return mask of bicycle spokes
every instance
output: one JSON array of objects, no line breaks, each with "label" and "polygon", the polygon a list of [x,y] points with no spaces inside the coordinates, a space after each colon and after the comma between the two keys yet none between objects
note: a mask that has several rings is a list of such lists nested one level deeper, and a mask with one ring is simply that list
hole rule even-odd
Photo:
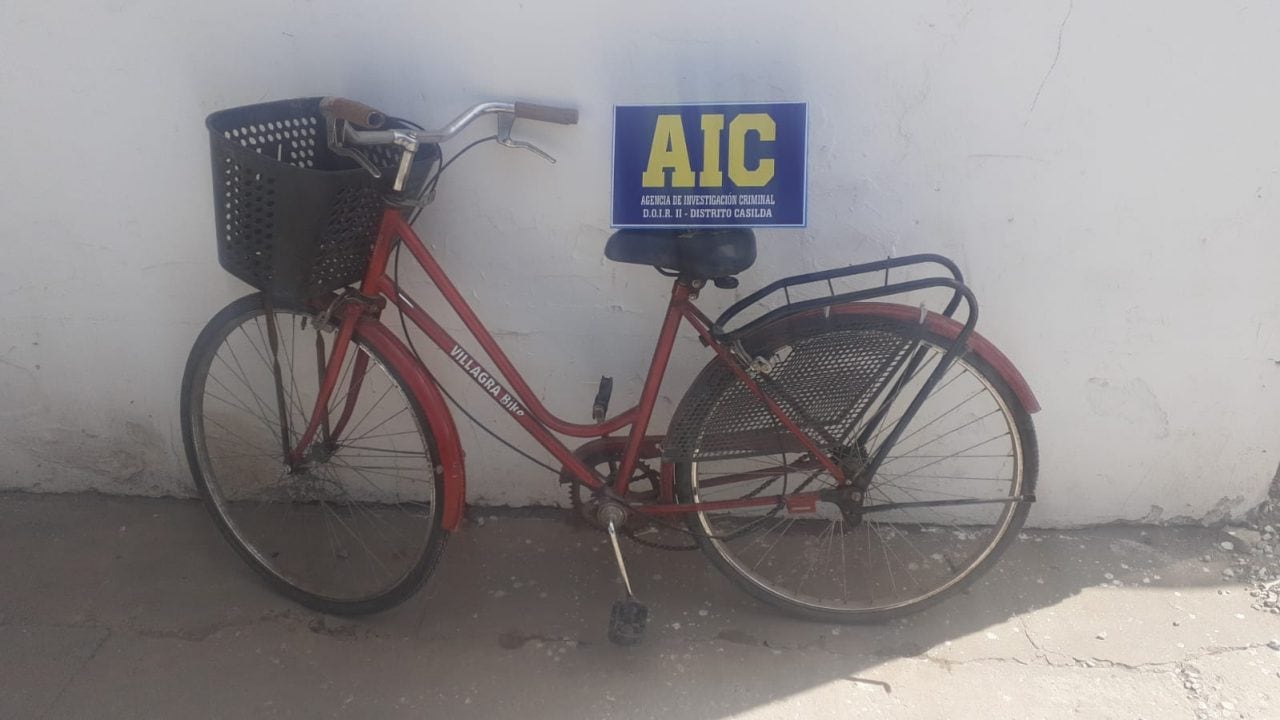
[{"label": "bicycle spokes", "polygon": [[[259,307],[228,323],[209,345],[192,387],[190,423],[197,438],[197,464],[216,510],[234,541],[266,572],[302,592],[338,603],[370,603],[411,582],[428,560],[427,548],[438,521],[438,478],[431,441],[418,410],[395,376],[363,344],[353,341],[349,354],[321,352],[341,338],[331,329],[313,326],[307,314]],[[317,406],[324,417],[344,408],[341,435],[314,415]],[[283,463],[278,443],[283,439],[287,447],[305,449],[297,458]],[[302,443],[308,423],[319,428],[312,443]],[[335,388],[322,401],[324,386]]]},{"label": "bicycle spokes", "polygon": [[[757,429],[753,441],[727,447],[717,434],[716,453],[689,464],[684,480],[693,500],[708,507],[694,517],[693,528],[707,536],[705,543],[726,570],[759,596],[792,608],[844,617],[876,617],[926,602],[976,576],[1031,498],[1023,473],[1026,436],[1008,399],[984,367],[965,359],[950,362],[946,343],[908,326],[850,320],[843,326],[823,326],[778,339],[776,352],[789,358],[772,379],[785,390],[796,376],[792,396],[810,404],[809,416],[828,422],[828,431],[842,439],[824,449],[851,476],[863,482],[843,487],[810,456],[788,452]],[[815,347],[824,355],[840,343],[864,347],[867,336],[900,334],[901,344],[885,341],[896,359],[877,366],[891,369],[873,384],[838,364],[802,361]],[[721,413],[743,394],[727,385],[704,400]],[[806,391],[807,384],[832,386],[835,400]],[[869,395],[858,399],[840,395],[850,390],[840,382],[851,383]],[[708,428],[721,428],[738,417],[706,419]],[[798,360],[805,374],[787,375],[787,365]],[[839,417],[851,407],[860,408],[856,421]],[[766,497],[776,498],[776,504],[760,503]]]}]

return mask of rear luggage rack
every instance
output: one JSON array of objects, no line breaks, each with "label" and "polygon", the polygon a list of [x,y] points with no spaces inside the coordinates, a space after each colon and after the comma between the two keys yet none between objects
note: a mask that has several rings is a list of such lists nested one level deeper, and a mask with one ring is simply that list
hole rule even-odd
[{"label": "rear luggage rack", "polygon": [[[839,268],[791,276],[772,282],[731,305],[714,322],[712,332],[720,341],[729,341],[780,317],[808,309],[884,297],[937,287],[947,288],[953,291],[951,298],[940,314],[952,318],[963,298],[966,302],[970,314],[963,335],[966,340],[976,321],[977,307],[975,298],[964,283],[960,269],[952,260],[938,254],[917,254]],[[889,269],[927,264],[941,265],[951,277],[937,277],[889,283]],[[780,291],[784,294],[785,304],[732,330],[726,330],[728,323],[744,311]],[[885,272],[884,284],[878,287],[836,294],[832,279],[870,274],[877,272]],[[829,291],[827,297],[793,301],[790,291],[792,287],[825,282]]]}]

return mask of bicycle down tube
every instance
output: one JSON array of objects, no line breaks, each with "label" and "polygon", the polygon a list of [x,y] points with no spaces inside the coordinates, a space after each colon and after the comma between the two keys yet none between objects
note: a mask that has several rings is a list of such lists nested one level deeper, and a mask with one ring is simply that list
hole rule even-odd
[{"label": "bicycle down tube", "polygon": [[[361,291],[364,297],[386,297],[521,425],[526,431],[582,483],[598,491],[606,482],[584,463],[551,431],[574,437],[602,437],[629,425],[630,429],[613,491],[625,498],[627,482],[635,468],[682,318],[686,320],[795,436],[805,449],[840,482],[845,478],[841,468],[823,453],[734,361],[725,347],[709,334],[710,321],[691,303],[692,288],[678,281],[674,286],[638,404],[596,424],[569,423],[551,413],[540,401],[433,256],[397,210],[387,210],[384,215]],[[395,242],[402,242],[498,369],[500,376],[510,384],[510,390],[413,300],[402,292],[386,271]],[[342,318],[339,335],[333,347],[324,382],[310,421],[291,457],[300,460],[328,413],[327,404],[338,381],[337,374],[361,312],[347,312]],[[329,440],[335,442],[348,414],[345,409]],[[359,389],[354,384],[345,400],[349,406]]]}]

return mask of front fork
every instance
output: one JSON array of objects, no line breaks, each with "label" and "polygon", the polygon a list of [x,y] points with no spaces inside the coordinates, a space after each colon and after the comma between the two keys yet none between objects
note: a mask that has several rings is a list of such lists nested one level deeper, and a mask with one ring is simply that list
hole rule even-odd
[{"label": "front fork", "polygon": [[[356,326],[366,313],[377,317],[383,303],[350,293],[343,293],[315,320],[317,372],[319,390],[307,424],[295,445],[290,441],[289,412],[279,358],[279,334],[274,311],[269,298],[263,298],[281,429],[281,445],[286,466],[291,473],[303,465],[311,444],[318,441],[328,453],[333,450],[352,416],[369,362],[368,353],[358,352],[350,369],[351,381],[337,422],[330,425],[329,403],[339,382],[341,370],[354,336]],[[326,355],[322,331],[331,315],[339,316],[338,332],[332,347]]]},{"label": "front fork", "polygon": [[279,336],[274,309],[268,296],[264,295],[264,313],[266,319],[269,349],[272,357],[272,370],[275,386],[283,457],[287,460],[290,455],[289,409],[287,405],[279,359]]}]

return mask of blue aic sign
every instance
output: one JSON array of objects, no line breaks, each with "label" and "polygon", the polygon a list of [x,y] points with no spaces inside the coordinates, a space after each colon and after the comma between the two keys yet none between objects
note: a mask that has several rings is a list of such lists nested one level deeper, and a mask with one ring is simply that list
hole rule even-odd
[{"label": "blue aic sign", "polygon": [[723,227],[746,226],[803,227],[806,223],[807,108],[805,103],[737,103],[615,107],[612,226],[619,227]]}]

